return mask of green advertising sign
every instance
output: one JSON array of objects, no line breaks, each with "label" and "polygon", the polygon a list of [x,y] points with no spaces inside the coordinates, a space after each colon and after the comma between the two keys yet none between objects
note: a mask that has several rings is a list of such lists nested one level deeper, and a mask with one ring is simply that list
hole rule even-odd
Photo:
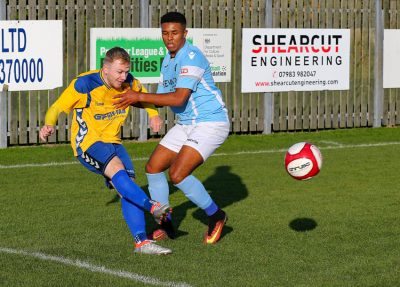
[{"label": "green advertising sign", "polygon": [[[161,30],[158,28],[90,28],[90,69],[97,69],[101,68],[106,52],[110,49],[117,46],[125,49],[131,57],[131,73],[143,83],[159,83],[162,62],[168,52],[161,38]],[[189,29],[187,40],[198,47],[209,60],[215,82],[230,82],[231,48],[231,29]]]},{"label": "green advertising sign", "polygon": [[97,39],[96,42],[96,64],[96,69],[101,68],[106,52],[113,47],[118,46],[125,49],[131,57],[131,73],[137,77],[158,77],[160,74],[161,64],[166,54],[166,50],[162,40],[157,40],[145,38],[138,38],[136,39]]}]

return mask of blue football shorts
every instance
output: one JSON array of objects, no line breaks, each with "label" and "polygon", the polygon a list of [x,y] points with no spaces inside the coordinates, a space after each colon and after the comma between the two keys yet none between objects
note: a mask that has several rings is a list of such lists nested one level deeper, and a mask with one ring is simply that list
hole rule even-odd
[{"label": "blue football shorts", "polygon": [[99,174],[103,175],[106,179],[106,185],[111,188],[109,185],[109,179],[104,175],[104,171],[108,163],[116,156],[121,160],[128,174],[131,178],[135,178],[134,166],[128,153],[122,144],[106,143],[99,141],[90,146],[88,149],[79,156],[76,157],[82,165],[90,171]]}]

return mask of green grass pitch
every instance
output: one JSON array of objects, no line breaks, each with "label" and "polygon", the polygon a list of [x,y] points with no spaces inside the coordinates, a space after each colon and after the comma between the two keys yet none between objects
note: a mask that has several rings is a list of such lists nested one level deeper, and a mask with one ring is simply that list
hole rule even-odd
[{"label": "green grass pitch", "polygon": [[[214,199],[230,216],[222,241],[213,246],[202,245],[202,236],[206,229],[206,217],[177,190],[171,187],[171,201],[175,222],[179,227],[179,238],[160,243],[175,252],[169,256],[150,256],[134,254],[132,240],[121,214],[119,201],[114,192],[105,188],[102,178],[87,171],[76,162],[68,145],[29,147],[16,147],[0,150],[0,286],[277,286],[398,286],[400,279],[400,176],[400,128],[367,128],[306,133],[281,133],[269,135],[232,136],[195,174],[205,185]],[[299,141],[308,141],[320,147],[324,159],[321,173],[309,181],[296,181],[286,174],[283,162],[286,148]],[[137,182],[147,191],[144,164],[157,142],[139,143],[125,142],[126,146],[133,159],[137,174]],[[147,217],[149,231],[153,225],[152,219]]]}]

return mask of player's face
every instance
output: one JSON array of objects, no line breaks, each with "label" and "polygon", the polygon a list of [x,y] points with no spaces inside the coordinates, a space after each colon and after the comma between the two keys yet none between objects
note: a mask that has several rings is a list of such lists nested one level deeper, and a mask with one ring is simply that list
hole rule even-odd
[{"label": "player's face", "polygon": [[104,64],[103,69],[103,75],[104,79],[108,85],[115,89],[121,89],[122,85],[126,79],[130,69],[130,63],[125,62],[119,59],[112,61],[112,63],[108,63]]},{"label": "player's face", "polygon": [[171,56],[174,57],[179,50],[184,46],[187,33],[187,31],[183,25],[179,23],[163,23],[161,26],[162,31],[162,35],[163,41]]}]

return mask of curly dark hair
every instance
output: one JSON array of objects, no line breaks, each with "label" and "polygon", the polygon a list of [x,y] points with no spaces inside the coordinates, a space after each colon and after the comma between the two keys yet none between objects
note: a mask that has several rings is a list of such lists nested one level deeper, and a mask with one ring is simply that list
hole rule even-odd
[{"label": "curly dark hair", "polygon": [[179,23],[186,27],[186,20],[185,16],[181,13],[177,12],[168,12],[161,17],[161,24],[166,23]]}]

